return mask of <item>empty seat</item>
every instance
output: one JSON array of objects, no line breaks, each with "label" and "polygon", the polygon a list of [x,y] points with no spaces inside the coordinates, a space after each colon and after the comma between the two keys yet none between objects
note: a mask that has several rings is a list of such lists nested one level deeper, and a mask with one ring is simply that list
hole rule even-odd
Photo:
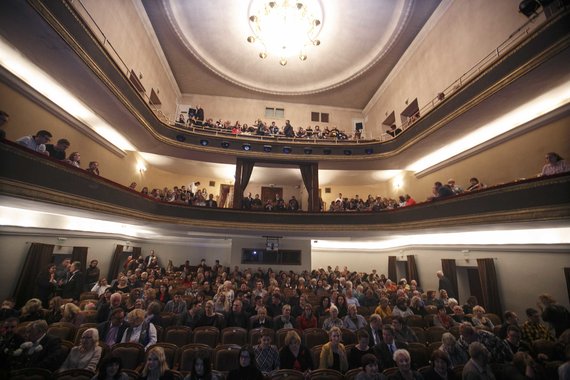
[{"label": "empty seat", "polygon": [[243,328],[239,327],[226,327],[221,332],[221,344],[235,344],[241,346],[247,344],[248,334],[247,330]]},{"label": "empty seat", "polygon": [[193,332],[193,343],[201,343],[209,345],[211,348],[215,348],[218,345],[220,332],[217,327],[209,326],[202,326],[194,329]]},{"label": "empty seat", "polygon": [[426,339],[428,343],[434,342],[443,340],[442,339],[442,335],[448,331],[442,327],[436,326],[430,326],[426,331]]},{"label": "empty seat", "polygon": [[306,347],[310,349],[315,346],[324,344],[329,341],[329,337],[328,333],[324,330],[320,328],[310,328],[305,330],[304,329],[302,336],[305,343]]},{"label": "empty seat", "polygon": [[299,371],[291,369],[280,369],[282,370],[273,371],[268,379],[273,380],[305,380],[305,378],[303,373]]},{"label": "empty seat", "polygon": [[72,323],[66,322],[57,322],[49,325],[47,332],[48,335],[58,337],[62,340],[74,341],[77,329]]},{"label": "empty seat", "polygon": [[187,326],[169,326],[164,330],[163,334],[162,341],[166,343],[170,343],[174,344],[179,347],[182,347],[192,342],[192,329]]},{"label": "empty seat", "polygon": [[344,380],[344,375],[341,373],[335,370],[329,369],[318,369],[310,372],[309,379],[314,380]]}]

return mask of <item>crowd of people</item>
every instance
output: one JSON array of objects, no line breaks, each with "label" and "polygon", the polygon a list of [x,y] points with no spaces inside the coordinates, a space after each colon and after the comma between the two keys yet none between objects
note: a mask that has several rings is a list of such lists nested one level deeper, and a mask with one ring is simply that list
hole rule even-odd
[{"label": "crowd of people", "polygon": [[[561,360],[559,372],[568,376],[570,359],[570,313],[547,294],[540,295],[536,308],[529,307],[526,311],[527,320],[521,324],[515,312],[505,311],[501,324],[496,326],[475,297],[471,297],[462,305],[457,301],[449,279],[439,270],[439,289],[424,291],[415,280],[392,281],[375,270],[366,273],[331,267],[301,272],[223,267],[218,260],[210,267],[203,258],[197,266],[188,262],[176,267],[170,260],[165,267],[160,266],[158,256],[152,250],[147,257],[128,257],[116,279],[109,281],[100,275],[97,260],[93,260],[84,274],[79,272],[80,264],[65,260],[59,265],[52,265],[38,276],[36,298],[31,299],[18,311],[11,300],[4,300],[0,315],[3,322],[0,338],[0,361],[3,372],[24,367],[40,367],[55,371],[84,367],[97,373],[96,377],[120,376],[121,358],[103,353],[122,341],[141,344],[148,352],[140,374],[141,378],[172,379],[163,348],[153,345],[159,341],[161,328],[173,323],[195,329],[202,326],[213,326],[220,330],[226,327],[237,327],[249,330],[263,327],[258,344],[242,346],[239,355],[239,366],[228,373],[228,379],[262,379],[279,369],[295,369],[309,375],[315,369],[333,369],[343,373],[352,370],[360,371],[357,379],[376,379],[388,374],[394,379],[454,379],[457,368],[462,369],[464,379],[493,379],[498,367],[509,378],[545,379],[545,363]],[[444,327],[441,343],[431,352],[431,367],[420,368],[413,354],[413,344],[426,344],[408,324],[414,318],[424,319],[429,315],[433,325]],[[84,310],[94,310],[98,327],[84,329],[78,344],[64,358],[59,339],[47,334],[49,324],[62,320],[82,327]],[[187,379],[215,378],[209,356],[200,356],[193,363]],[[328,336],[316,358],[304,332],[320,329]],[[534,350],[533,343],[538,340],[556,342],[550,356]],[[289,327],[281,348],[274,343],[275,331]],[[91,292],[94,299],[81,300],[78,290]],[[354,344],[343,341],[347,331],[354,335]],[[17,330],[23,321],[28,323],[24,329]]]}]

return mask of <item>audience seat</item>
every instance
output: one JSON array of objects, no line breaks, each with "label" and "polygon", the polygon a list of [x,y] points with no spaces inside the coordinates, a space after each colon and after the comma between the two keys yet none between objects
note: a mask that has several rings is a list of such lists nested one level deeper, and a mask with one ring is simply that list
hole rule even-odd
[{"label": "audience seat", "polygon": [[442,340],[442,335],[447,331],[445,328],[437,326],[430,326],[426,331],[426,337],[427,343],[437,342]]},{"label": "audience seat", "polygon": [[427,342],[426,333],[425,329],[424,329],[420,327],[413,326],[411,327],[410,327],[415,334],[418,339],[419,342],[424,344]]},{"label": "audience seat", "polygon": [[154,324],[157,334],[157,342],[163,341],[162,340],[163,332],[164,330],[162,326]]},{"label": "audience seat", "polygon": [[388,378],[389,378],[393,375],[397,373],[399,371],[398,367],[393,367],[383,370],[382,373]]},{"label": "audience seat", "polygon": [[122,369],[122,371],[121,372],[126,374],[128,378],[128,380],[139,380],[140,375],[137,371],[128,369]]},{"label": "audience seat", "polygon": [[165,329],[163,333],[162,342],[175,344],[179,347],[182,347],[192,342],[192,329],[187,326],[170,326]]},{"label": "audience seat", "polygon": [[175,313],[169,312],[161,312],[160,314],[160,318],[162,325],[163,328],[166,328],[170,326],[175,325],[178,319],[178,317]]},{"label": "audience seat", "polygon": [[426,305],[425,308],[428,314],[432,314],[433,315],[437,314],[437,307],[434,305]]},{"label": "audience seat", "polygon": [[322,328],[325,320],[330,317],[329,313],[328,313],[324,315],[323,315],[318,318],[317,325],[318,328]]},{"label": "audience seat", "polygon": [[357,343],[357,339],[356,334],[354,331],[344,328],[341,328],[342,337],[341,338],[341,342],[346,345],[350,344],[354,344]]},{"label": "audience seat", "polygon": [[214,350],[214,354],[213,369],[220,371],[230,371],[239,368],[239,352],[242,348],[238,345],[232,344],[226,344],[222,345],[218,345]]},{"label": "audience seat", "polygon": [[14,380],[52,380],[52,374],[49,370],[41,368],[26,368],[24,369],[14,370],[9,373],[9,379]]},{"label": "audience seat", "polygon": [[47,335],[58,337],[62,340],[74,341],[75,339],[77,329],[72,323],[66,322],[56,322],[48,326]]},{"label": "audience seat", "polygon": [[179,347],[175,345],[170,343],[166,343],[162,342],[163,343],[157,343],[150,346],[147,348],[144,361],[145,363],[148,357],[148,353],[152,348],[157,347],[162,347],[164,351],[167,363],[170,369],[176,369],[178,366],[180,351]]},{"label": "audience seat", "polygon": [[191,365],[196,357],[202,357],[209,358],[210,362],[213,363],[213,349],[209,346],[205,344],[198,344],[192,343],[182,347],[180,350],[179,361],[179,371],[184,372],[190,371],[192,369]]},{"label": "audience seat", "polygon": [[459,339],[460,335],[460,328],[457,324],[456,326],[452,326],[449,330],[450,333],[457,339]]},{"label": "audience seat", "polygon": [[305,380],[305,378],[303,373],[299,371],[290,369],[281,369],[271,373],[269,377],[270,380]]},{"label": "audience seat", "polygon": [[344,378],[343,374],[335,370],[329,369],[319,369],[311,371],[309,378],[311,380],[344,380]]},{"label": "audience seat", "polygon": [[211,371],[212,377],[212,379],[222,380],[226,380],[229,374],[229,372],[227,371],[223,371],[213,370]]},{"label": "audience seat", "polygon": [[483,316],[486,317],[492,322],[494,326],[500,325],[502,324],[502,320],[501,319],[497,314],[491,313],[487,313]]},{"label": "audience seat", "polygon": [[406,318],[406,324],[410,327],[415,327],[422,328],[422,329],[426,327],[426,323],[423,317],[419,315],[413,315]]},{"label": "audience seat", "polygon": [[125,369],[136,370],[143,361],[144,360],[145,350],[143,346],[138,343],[118,343],[113,345],[111,349],[111,354],[121,357],[122,361],[122,367]]},{"label": "audience seat", "polygon": [[363,371],[362,367],[358,367],[350,370],[346,372],[344,376],[345,380],[355,380],[359,373],[360,373]]},{"label": "audience seat", "polygon": [[424,366],[417,369],[417,370],[425,379],[426,374],[432,367],[429,365],[425,366]]},{"label": "audience seat", "polygon": [[275,332],[273,329],[261,327],[259,328],[253,329],[249,331],[249,343],[253,346],[257,345],[259,342],[259,340],[263,334],[267,334],[271,336],[272,343],[273,342],[275,341]]},{"label": "audience seat", "polygon": [[436,317],[432,314],[428,314],[423,317],[426,329],[430,327],[434,326],[434,317]]},{"label": "audience seat", "polygon": [[462,374],[464,366],[463,364],[455,366],[453,369],[452,369],[455,375],[455,377],[459,379],[462,378]]},{"label": "audience seat", "polygon": [[315,346],[324,344],[329,341],[329,336],[327,332],[321,328],[311,328],[304,330],[302,336],[305,346],[310,349]]},{"label": "audience seat", "polygon": [[95,376],[95,372],[85,369],[72,369],[59,372],[55,372],[53,375],[53,380],[89,380]]},{"label": "audience seat", "polygon": [[543,339],[539,339],[532,342],[532,349],[535,354],[536,355],[540,353],[547,355],[552,361],[553,356],[554,357],[556,349],[556,343],[554,342]]},{"label": "audience seat", "polygon": [[97,310],[85,310],[80,312],[82,314],[84,318],[84,323],[82,324],[91,323],[97,323]]},{"label": "audience seat", "polygon": [[387,316],[383,318],[382,319],[382,324],[385,325],[390,325],[392,322],[392,318],[393,320],[392,316]]},{"label": "audience seat", "polygon": [[441,341],[435,341],[437,342],[432,342],[427,345],[427,349],[430,357],[433,352],[441,347],[442,343]]},{"label": "audience seat", "polygon": [[370,314],[370,308],[363,306],[357,306],[357,314],[359,314],[365,317],[369,316]]},{"label": "audience seat", "polygon": [[99,297],[97,292],[86,291],[81,293],[80,296],[79,300],[82,301],[87,300],[91,300],[98,301]]},{"label": "audience seat", "polygon": [[219,342],[219,338],[220,332],[218,328],[211,326],[201,326],[193,329],[193,343],[201,343],[209,345],[211,348],[215,348]]},{"label": "audience seat", "polygon": [[319,367],[320,363],[320,356],[323,344],[319,345],[317,345],[310,348],[311,355],[313,360],[314,367],[317,368]]},{"label": "audience seat", "polygon": [[172,377],[168,377],[166,378],[170,378],[174,380],[182,380],[184,379],[184,375],[181,373],[175,370],[169,369],[171,370],[167,370],[165,374],[166,375],[165,377],[170,375]]},{"label": "audience seat", "polygon": [[425,345],[421,343],[409,343],[407,349],[410,354],[412,366],[415,368],[419,368],[425,366],[429,364],[430,356],[427,349]]},{"label": "audience seat", "polygon": [[69,341],[65,340],[62,340],[60,344],[60,346],[63,352],[62,357],[67,357],[67,356],[71,350],[75,345],[74,342]]},{"label": "audience seat", "polygon": [[239,327],[225,327],[221,332],[221,344],[235,344],[241,346],[247,344],[248,337],[248,333],[246,329]]}]

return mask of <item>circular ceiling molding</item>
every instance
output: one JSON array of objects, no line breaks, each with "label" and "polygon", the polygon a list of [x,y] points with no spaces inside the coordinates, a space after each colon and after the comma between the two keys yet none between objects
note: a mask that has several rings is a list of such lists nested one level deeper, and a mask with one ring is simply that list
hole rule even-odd
[{"label": "circular ceiling molding", "polygon": [[208,69],[230,82],[250,90],[275,95],[307,95],[334,89],[355,79],[375,65],[379,64],[401,33],[410,14],[414,0],[374,0],[351,2],[336,0],[318,1],[322,10],[322,25],[319,35],[320,45],[310,47],[307,52],[308,60],[290,59],[286,66],[280,66],[278,57],[269,55],[266,59],[260,59],[258,49],[246,40],[251,33],[249,18],[250,7],[243,1],[212,0],[207,2],[194,2],[165,0],[163,4],[172,27],[184,47]]}]

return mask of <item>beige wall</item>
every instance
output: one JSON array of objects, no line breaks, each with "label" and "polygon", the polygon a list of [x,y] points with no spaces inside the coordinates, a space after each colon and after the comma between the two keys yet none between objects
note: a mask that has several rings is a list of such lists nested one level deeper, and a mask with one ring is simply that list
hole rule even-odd
[{"label": "beige wall", "polygon": [[[280,128],[285,124],[285,120],[289,119],[296,130],[299,126],[305,128],[309,125],[314,126],[319,125],[322,130],[324,126],[335,127],[348,133],[353,133],[352,119],[362,119],[362,112],[359,110],[335,107],[282,102],[269,101],[250,99],[188,94],[184,94],[179,101],[178,112],[187,111],[190,105],[201,105],[205,112],[205,118],[229,120],[234,124],[237,120],[242,124],[252,125],[258,118],[268,122],[275,121]],[[271,119],[264,116],[266,107],[279,108],[285,109],[285,117],[281,119]],[[311,112],[329,113],[329,123],[319,123],[311,122]]]},{"label": "beige wall", "polygon": [[[145,88],[147,101],[152,89],[156,90],[163,105],[158,108],[171,120],[175,119],[176,101],[179,94],[179,90],[173,79],[162,53],[157,54],[153,40],[154,32],[150,36],[141,19],[141,13],[146,19],[146,13],[137,11],[137,6],[142,8],[142,4],[127,0],[117,1],[81,0],[85,7],[100,29],[104,32],[107,39],[130,70],[143,75],[140,80]],[[100,34],[92,27],[97,37],[101,39]],[[124,70],[122,64],[118,62],[119,67]],[[109,52],[113,58],[115,53]],[[110,49],[107,43],[106,48]]]},{"label": "beige wall", "polygon": [[502,1],[485,0],[473,0],[469,1],[445,1],[435,13],[439,14],[446,9],[439,19],[432,17],[414,44],[418,47],[409,49],[391,75],[388,82],[383,85],[377,95],[366,107],[364,111],[368,131],[378,137],[386,127],[381,125],[387,114],[395,111],[397,125],[401,124],[399,115],[406,107],[405,100],[413,101],[417,97],[420,109],[470,69],[478,62],[494,50],[528,19],[517,11],[519,1],[513,0]]},{"label": "beige wall", "polygon": [[[564,273],[564,267],[570,266],[570,250],[550,251],[548,246],[543,249],[527,250],[523,247],[509,250],[499,247],[483,247],[464,246],[452,248],[444,247],[431,248],[427,247],[413,247],[402,250],[386,251],[357,251],[352,249],[350,253],[340,250],[324,250],[312,248],[312,268],[348,265],[350,270],[370,272],[374,268],[380,273],[388,274],[388,256],[403,257],[414,254],[418,270],[420,285],[424,290],[437,289],[438,279],[435,274],[437,270],[441,270],[441,259],[456,259],[457,267],[477,267],[476,258],[494,258],[503,309],[515,311],[523,322],[526,318],[524,310],[529,307],[536,307],[537,296],[542,293],[549,293],[563,305],[569,306]],[[460,296],[468,291],[460,286],[465,283],[465,279],[458,278]],[[466,297],[461,297],[460,302],[465,302]],[[469,250],[466,256],[461,250]],[[466,273],[459,270],[460,275]]]}]

